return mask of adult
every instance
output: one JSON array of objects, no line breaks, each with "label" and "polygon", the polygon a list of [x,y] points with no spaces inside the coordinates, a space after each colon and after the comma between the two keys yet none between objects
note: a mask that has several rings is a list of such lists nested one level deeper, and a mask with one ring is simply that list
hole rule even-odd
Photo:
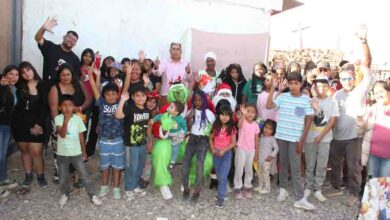
[{"label": "adult", "polygon": [[[92,97],[88,95],[88,94],[83,84],[79,81],[77,76],[74,70],[69,64],[66,63],[61,65],[58,69],[57,81],[51,88],[49,94],[49,100],[50,114],[52,121],[59,114],[58,105],[60,99],[63,94],[72,95],[75,107],[75,113],[82,115],[84,111],[88,109],[92,101]],[[53,149],[54,157],[54,168],[53,177],[54,181],[58,181],[58,176],[56,158],[56,145],[57,135],[54,127],[51,137]]]},{"label": "adult", "polygon": [[265,64],[261,62],[257,62],[259,63],[254,64],[252,78],[247,81],[243,89],[242,94],[243,92],[243,98],[242,96],[243,103],[256,104],[257,102],[258,96],[264,89],[264,82],[265,80],[264,75],[268,72],[267,68]]},{"label": "adult", "polygon": [[46,20],[36,33],[35,39],[42,54],[44,59],[43,68],[43,80],[49,83],[49,85],[53,85],[57,79],[57,71],[59,66],[65,63],[71,65],[74,70],[79,71],[80,69],[80,60],[76,54],[71,50],[76,44],[78,40],[78,34],[74,31],[68,31],[63,37],[63,42],[57,45],[50,41],[45,39],[44,36],[45,32],[49,32],[53,33],[52,29],[57,25],[57,20],[53,18],[47,18]]},{"label": "adult", "polygon": [[11,124],[13,116],[14,108],[17,102],[16,89],[15,85],[19,79],[19,72],[17,66],[13,65],[9,65],[4,68],[1,76],[0,91],[0,186],[9,186],[14,183],[7,178],[7,165],[6,161],[11,131]]},{"label": "adult", "polygon": [[334,140],[331,144],[331,149],[330,154],[332,170],[331,177],[331,183],[333,188],[327,196],[340,195],[343,193],[340,188],[342,184],[342,177],[341,173],[345,157],[346,158],[348,170],[348,175],[347,179],[349,192],[350,193],[346,201],[347,205],[352,206],[357,202],[361,190],[362,174],[362,165],[361,161],[362,153],[362,139],[358,132],[358,127],[356,121],[357,117],[363,108],[368,90],[371,82],[372,75],[370,71],[371,60],[371,54],[367,42],[366,33],[366,29],[362,28],[361,33],[358,34],[362,44],[364,57],[360,64],[360,70],[363,76],[363,78],[359,85],[356,86],[355,81],[355,65],[348,63],[343,66],[340,73],[340,81],[343,88],[335,93],[334,97],[338,103],[340,110],[340,116],[336,122],[334,129]]},{"label": "adult", "polygon": [[233,112],[235,111],[237,104],[237,103],[232,94],[232,90],[230,86],[228,84],[224,83],[222,83],[218,88],[217,93],[212,100],[213,105],[216,107],[221,100],[227,100],[230,104],[230,106]]},{"label": "adult", "polygon": [[180,43],[173,42],[170,46],[170,59],[161,62],[158,60],[155,61],[155,65],[153,73],[154,75],[162,77],[162,84],[160,93],[161,97],[160,102],[160,106],[162,106],[168,102],[167,97],[168,91],[170,84],[178,80],[182,80],[183,84],[187,86],[191,84],[192,80],[191,74],[190,63],[182,58],[182,47]]},{"label": "adult", "polygon": [[196,79],[199,89],[203,90],[207,95],[212,98],[214,95],[216,89],[220,83],[219,81],[218,83],[218,78],[220,74],[220,71],[216,70],[216,64],[217,58],[215,53],[213,52],[208,52],[204,55],[204,59],[206,66],[206,68],[198,71],[198,74]]},{"label": "adult", "polygon": [[25,187],[29,187],[32,183],[33,179],[33,167],[37,176],[37,180],[40,187],[46,187],[48,184],[44,176],[44,169],[42,153],[43,144],[45,139],[45,133],[47,132],[45,124],[46,120],[48,107],[47,103],[48,99],[47,95],[48,91],[47,83],[41,79],[36,70],[30,63],[25,61],[20,63],[19,68],[19,72],[21,76],[17,85],[17,104],[15,107],[14,116],[12,126],[12,132],[17,145],[22,150],[22,162],[25,174],[25,180],[20,184]]},{"label": "adult", "polygon": [[[368,173],[372,178],[385,177],[390,176],[390,139],[388,135],[390,132],[390,86],[384,81],[379,81],[374,84],[373,89],[374,96],[376,103],[368,109],[365,119],[366,122],[364,127],[368,129],[365,135],[364,141],[369,141],[368,145],[369,150],[366,150],[369,152],[368,165]],[[363,143],[363,152],[365,149]]]}]

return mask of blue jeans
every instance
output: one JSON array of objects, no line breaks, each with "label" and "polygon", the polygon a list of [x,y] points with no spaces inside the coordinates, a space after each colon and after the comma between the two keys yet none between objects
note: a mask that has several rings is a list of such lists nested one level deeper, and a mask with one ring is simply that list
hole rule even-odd
[{"label": "blue jeans", "polygon": [[372,155],[369,156],[368,167],[368,174],[372,176],[372,178],[383,177],[389,177],[390,175],[390,158],[382,158]]},{"label": "blue jeans", "polygon": [[125,191],[131,191],[139,187],[139,180],[143,172],[143,171],[145,164],[147,152],[146,147],[146,145],[142,145],[140,146],[136,146],[126,147],[126,154],[125,175]]},{"label": "blue jeans", "polygon": [[181,144],[180,142],[179,144],[173,145],[172,146],[171,162],[171,163],[175,163],[178,155]]},{"label": "blue jeans", "polygon": [[2,125],[0,125],[0,181],[3,181],[7,179],[6,159],[7,151],[10,138],[10,135],[11,131],[10,126]]},{"label": "blue jeans", "polygon": [[213,156],[214,167],[216,172],[216,173],[218,181],[218,198],[219,200],[223,200],[226,196],[227,190],[227,178],[230,170],[232,157],[232,152],[231,150],[227,152],[221,157],[215,156]]}]

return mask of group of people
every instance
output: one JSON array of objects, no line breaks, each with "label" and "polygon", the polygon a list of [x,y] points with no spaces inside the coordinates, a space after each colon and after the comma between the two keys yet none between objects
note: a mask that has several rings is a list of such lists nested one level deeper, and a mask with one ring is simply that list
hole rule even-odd
[{"label": "group of people", "polygon": [[[35,38],[44,59],[42,77],[30,62],[24,61],[17,66],[11,65],[4,68],[1,78],[0,96],[0,184],[5,187],[14,183],[7,178],[6,155],[11,132],[20,151],[25,177],[21,184],[24,188],[32,185],[35,173],[39,187],[46,187],[48,183],[44,174],[43,147],[53,146],[54,155],[53,180],[58,181],[61,193],[60,205],[65,206],[71,191],[68,178],[72,175],[75,189],[84,187],[95,205],[103,204],[99,198],[107,195],[112,184],[113,197],[119,200],[122,196],[120,186],[123,169],[125,173],[124,186],[127,199],[131,200],[138,196],[144,196],[153,170],[155,178],[173,170],[181,159],[181,182],[184,201],[198,202],[204,184],[206,156],[212,154],[213,169],[211,176],[216,176],[218,188],[216,207],[224,207],[229,185],[233,186],[234,199],[252,198],[254,190],[262,194],[269,194],[272,190],[270,178],[271,173],[278,181],[280,190],[276,200],[282,202],[288,198],[291,184],[295,207],[312,210],[316,207],[306,199],[312,194],[321,202],[327,201],[326,196],[342,195],[345,186],[349,192],[346,203],[351,206],[358,201],[362,183],[366,177],[362,175],[363,167],[368,166],[368,177],[390,176],[390,139],[387,135],[390,131],[390,81],[374,81],[370,70],[371,56],[364,29],[358,36],[361,41],[364,58],[355,63],[343,62],[338,73],[334,74],[328,62],[309,63],[303,68],[296,62],[289,63],[287,69],[283,63],[274,63],[270,69],[262,62],[254,64],[251,79],[246,79],[239,64],[232,64],[220,71],[216,69],[217,55],[211,51],[204,55],[205,69],[193,72],[189,62],[181,58],[182,48],[180,43],[172,43],[170,47],[170,58],[162,61],[147,58],[144,51],[140,51],[137,59],[123,58],[119,64],[111,55],[102,60],[100,54],[88,48],[83,51],[80,59],[72,50],[79,37],[75,31],[69,31],[64,35],[62,44],[57,45],[44,38],[44,34],[57,25],[57,20],[48,18],[37,32]],[[101,173],[101,188],[96,192],[84,164],[95,152],[98,144]],[[160,184],[154,181],[154,186],[160,188],[163,199],[171,199],[170,180]],[[169,147],[167,161],[161,149],[163,139]],[[194,156],[195,181],[190,185],[190,174]],[[331,186],[323,193],[328,167]],[[254,170],[258,180],[258,188],[253,188]]]}]

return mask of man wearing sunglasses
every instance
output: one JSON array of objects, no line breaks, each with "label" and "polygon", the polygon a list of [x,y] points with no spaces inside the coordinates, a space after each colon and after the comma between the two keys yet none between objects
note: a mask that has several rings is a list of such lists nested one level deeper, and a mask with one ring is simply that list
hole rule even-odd
[{"label": "man wearing sunglasses", "polygon": [[53,18],[47,18],[47,19],[37,32],[35,36],[35,39],[42,54],[44,59],[43,70],[43,80],[49,83],[49,85],[53,85],[56,81],[57,77],[57,71],[58,67],[64,63],[67,63],[71,65],[76,73],[78,73],[80,69],[80,60],[76,54],[71,50],[76,44],[78,40],[78,34],[74,31],[68,31],[63,37],[63,41],[61,44],[57,45],[50,41],[44,38],[45,32],[53,33],[52,29],[57,25],[57,20]]},{"label": "man wearing sunglasses", "polygon": [[350,63],[344,64],[340,72],[340,81],[343,88],[334,94],[334,97],[338,103],[340,112],[340,116],[336,122],[334,129],[334,139],[331,144],[331,149],[330,154],[332,170],[330,178],[333,187],[327,195],[334,196],[344,194],[341,189],[342,179],[342,169],[344,158],[346,158],[348,169],[348,178],[347,178],[349,194],[346,201],[347,205],[352,206],[358,201],[358,197],[361,190],[362,174],[362,165],[361,161],[362,147],[362,139],[358,134],[358,128],[356,122],[357,117],[363,108],[366,97],[370,86],[372,75],[370,71],[371,60],[371,56],[366,37],[367,29],[362,26],[361,33],[357,34],[361,41],[363,50],[364,57],[360,64],[359,68],[363,75],[363,79],[359,84],[355,86],[355,65]]}]

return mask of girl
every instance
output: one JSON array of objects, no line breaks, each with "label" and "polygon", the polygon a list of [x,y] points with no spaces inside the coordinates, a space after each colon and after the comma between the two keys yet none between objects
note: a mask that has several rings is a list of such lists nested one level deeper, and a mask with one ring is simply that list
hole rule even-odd
[{"label": "girl", "polygon": [[184,188],[183,195],[183,200],[187,202],[190,198],[189,179],[189,170],[192,157],[196,154],[196,184],[194,193],[192,194],[191,201],[192,203],[196,203],[199,198],[201,189],[203,182],[203,173],[204,159],[209,147],[209,141],[207,136],[211,126],[215,119],[214,115],[208,108],[207,95],[203,91],[199,90],[195,90],[192,97],[191,111],[187,117],[188,125],[190,132],[189,140],[188,141],[183,159],[182,182]]},{"label": "girl", "polygon": [[[145,165],[142,176],[141,176],[139,184],[141,189],[143,189],[147,187],[149,183],[150,176],[152,167],[151,164],[151,153],[152,149],[148,148],[150,149],[147,149],[148,153],[146,160]],[[151,118],[154,118],[159,112],[158,103],[159,97],[158,93],[154,92],[149,92],[148,94],[147,92],[146,108],[150,111],[151,115]],[[152,145],[148,145],[146,146],[150,146]]]},{"label": "girl", "polygon": [[9,65],[5,67],[1,76],[0,91],[0,186],[5,186],[8,188],[13,187],[15,184],[7,178],[7,171],[6,167],[7,151],[9,144],[10,137],[11,131],[11,126],[12,118],[15,106],[17,102],[16,91],[15,85],[19,79],[19,72],[17,66],[13,65]]},{"label": "girl", "polygon": [[270,169],[273,161],[277,154],[279,150],[275,137],[273,136],[276,131],[276,122],[269,119],[265,121],[263,130],[263,134],[261,136],[259,148],[259,157],[258,159],[259,167],[258,171],[259,185],[258,189],[261,194],[266,194],[270,193]]},{"label": "girl", "polygon": [[210,148],[213,154],[214,165],[218,181],[218,194],[217,198],[216,207],[223,207],[227,191],[227,178],[228,174],[229,174],[232,156],[232,150],[236,144],[236,134],[237,132],[234,125],[233,117],[233,113],[229,105],[224,105],[218,109],[216,121],[214,122],[213,127],[212,133],[210,139]]},{"label": "girl", "polygon": [[238,64],[230,64],[227,68],[226,73],[226,77],[223,82],[227,83],[232,89],[232,94],[233,96],[236,100],[239,106],[242,102],[242,91],[246,82],[246,80],[244,76],[240,65]]},{"label": "girl", "polygon": [[17,97],[18,101],[15,109],[12,127],[12,132],[17,145],[22,150],[22,161],[25,173],[25,179],[22,183],[22,186],[28,187],[32,184],[33,178],[32,170],[34,169],[37,176],[37,180],[40,187],[47,187],[48,184],[44,176],[44,172],[42,152],[42,147],[45,137],[45,122],[47,114],[47,99],[47,87],[46,82],[42,81],[35,68],[28,62],[25,61],[20,63],[19,68],[19,72],[21,76],[18,83],[17,90]]},{"label": "girl", "polygon": [[265,80],[264,75],[268,72],[267,68],[265,64],[261,62],[254,64],[253,70],[252,79],[248,80],[243,89],[243,98],[242,98],[244,103],[256,104],[257,102],[258,96],[264,89],[264,82]]},{"label": "girl", "polygon": [[100,68],[101,76],[101,83],[102,83],[110,79],[109,74],[109,70],[112,65],[116,62],[115,61],[114,57],[110,56],[108,56],[103,60],[102,65]]},{"label": "girl", "polygon": [[125,79],[124,90],[130,92],[130,85],[133,86],[136,84],[138,84],[142,85],[150,91],[154,90],[153,89],[153,85],[149,78],[149,76],[145,74],[141,77],[142,70],[142,66],[140,61],[134,59],[134,60],[131,61],[131,68],[126,67]]},{"label": "girl", "polygon": [[[272,75],[269,73],[265,75],[264,87],[264,91],[263,92],[259,94],[257,101],[257,110],[258,115],[261,119],[261,121],[265,121],[269,119],[275,121],[277,116],[277,110],[273,109],[267,109],[266,106],[267,99],[272,86]],[[274,99],[275,97],[277,95],[274,95]]]},{"label": "girl", "polygon": [[[364,141],[368,140],[368,145],[363,143],[363,152],[367,151],[369,152],[368,167],[368,175],[373,178],[390,176],[390,151],[388,147],[390,144],[390,139],[388,134],[390,133],[390,86],[384,81],[377,81],[373,87],[374,95],[376,103],[369,109],[365,117],[365,128],[367,129],[367,133],[364,139]],[[361,116],[357,121],[361,120]]]},{"label": "girl", "polygon": [[242,178],[244,169],[245,167],[244,194],[245,198],[252,198],[252,186],[251,182],[253,177],[253,160],[258,157],[259,135],[260,131],[259,126],[254,120],[256,117],[256,106],[249,104],[245,106],[242,105],[240,108],[241,113],[238,124],[239,132],[236,152],[235,153],[235,166],[234,183],[234,187],[235,199],[242,199],[242,192],[243,183]]}]

